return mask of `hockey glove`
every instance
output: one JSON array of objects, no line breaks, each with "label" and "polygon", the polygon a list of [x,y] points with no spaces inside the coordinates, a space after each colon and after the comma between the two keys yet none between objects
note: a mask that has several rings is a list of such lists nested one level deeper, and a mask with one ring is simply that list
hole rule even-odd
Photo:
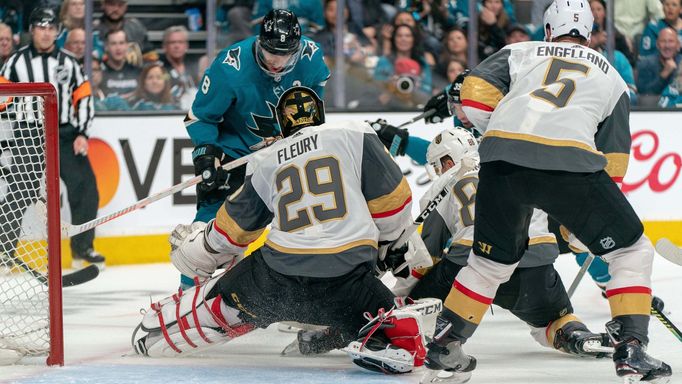
[{"label": "hockey glove", "polygon": [[404,155],[410,133],[405,129],[400,129],[389,124],[383,119],[379,119],[374,122],[369,122],[386,148],[390,151],[392,155]]},{"label": "hockey glove", "polygon": [[445,119],[452,116],[452,112],[449,106],[448,99],[448,95],[445,90],[432,97],[427,103],[424,107],[424,113],[432,109],[437,110],[434,114],[424,119],[427,124],[441,123]]},{"label": "hockey glove", "polygon": [[377,262],[377,267],[381,272],[390,271],[397,277],[406,278],[411,273],[405,257],[408,250],[409,243],[406,242],[403,246],[395,249],[391,249],[392,245],[388,246],[387,247],[385,256]]},{"label": "hockey glove", "polygon": [[195,170],[195,175],[202,175],[202,181],[197,185],[198,193],[206,193],[220,188],[224,188],[228,178],[228,172],[223,170],[220,166],[223,153],[220,149],[213,145],[209,144],[205,144],[196,147],[192,153],[192,157]]},{"label": "hockey glove", "polygon": [[[205,233],[211,229],[210,225],[203,228],[197,227],[176,245],[175,249],[171,251],[171,259],[172,263],[182,274],[191,278],[197,277],[202,281],[212,276],[216,269],[225,267],[229,269],[231,264],[237,262],[237,255],[231,254],[221,254],[212,249],[206,244]],[[172,235],[181,233],[184,229],[175,228]],[[171,244],[175,241],[171,236]]]}]

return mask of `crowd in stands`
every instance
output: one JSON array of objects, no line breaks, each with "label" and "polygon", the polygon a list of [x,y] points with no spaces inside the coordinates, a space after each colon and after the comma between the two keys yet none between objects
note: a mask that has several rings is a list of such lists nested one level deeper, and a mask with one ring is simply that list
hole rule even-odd
[{"label": "crowd in stands", "polygon": [[[470,21],[469,0],[345,0],[343,38],[343,56],[346,70],[345,97],[347,107],[416,108],[448,84],[470,64],[467,30]],[[50,0],[50,4],[58,8],[63,30],[58,37],[58,46],[66,49],[81,61],[86,54],[92,54],[92,84],[97,96],[96,105],[97,110],[188,110],[203,72],[210,60],[207,56],[188,58],[189,31],[186,25],[173,25],[164,30],[161,48],[150,43],[148,30],[142,22],[127,15],[128,0],[96,0],[94,32],[90,38],[85,33],[85,0]],[[618,0],[615,4],[615,47],[612,64],[629,86],[632,104],[668,108],[682,108],[682,73],[680,69],[682,33],[681,0]],[[255,33],[259,20],[274,6],[288,8],[298,15],[304,34],[319,43],[330,68],[334,68],[337,6],[337,0],[229,0],[218,3],[219,50]],[[550,0],[534,0],[527,23],[519,23],[515,10],[516,0],[477,0],[478,41],[474,42],[479,62],[508,44],[543,39],[542,15]],[[41,0],[5,0],[0,7],[0,65],[19,44],[26,29],[23,14]],[[607,47],[606,4],[605,0],[589,0],[595,19],[591,47],[608,57]],[[334,97],[333,82],[329,82],[326,101]],[[85,53],[86,41],[92,39],[93,52]]]}]

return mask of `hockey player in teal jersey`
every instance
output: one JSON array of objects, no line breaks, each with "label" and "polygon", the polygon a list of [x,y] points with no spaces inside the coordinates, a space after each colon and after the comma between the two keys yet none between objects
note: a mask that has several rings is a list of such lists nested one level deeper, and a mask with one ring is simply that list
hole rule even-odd
[{"label": "hockey player in teal jersey", "polygon": [[[196,175],[202,175],[203,180],[197,187],[197,211],[194,222],[206,222],[213,218],[226,197],[239,188],[244,181],[245,165],[228,172],[222,170],[219,166],[269,145],[281,135],[274,112],[279,97],[292,86],[306,86],[312,89],[322,98],[330,72],[323,60],[323,55],[319,45],[307,38],[301,36],[301,29],[296,16],[288,10],[277,9],[269,12],[262,21],[260,33],[235,44],[221,51],[205,73],[192,106],[185,119],[185,125],[195,148],[192,154]],[[191,286],[193,281],[182,276],[182,286]]]},{"label": "hockey player in teal jersey", "polygon": [[295,15],[290,11],[279,9],[270,12],[264,17],[259,35],[248,38],[221,51],[205,73],[193,104],[185,119],[186,128],[194,145],[193,158],[196,175],[203,175],[204,181],[197,186],[198,208],[195,220],[205,222],[214,216],[227,195],[237,189],[243,182],[244,166],[228,174],[218,168],[218,162],[223,164],[246,155],[270,144],[281,134],[273,112],[278,99],[291,86],[308,86],[322,97],[325,84],[330,74],[328,67],[324,63],[319,45],[301,35],[300,25]]}]

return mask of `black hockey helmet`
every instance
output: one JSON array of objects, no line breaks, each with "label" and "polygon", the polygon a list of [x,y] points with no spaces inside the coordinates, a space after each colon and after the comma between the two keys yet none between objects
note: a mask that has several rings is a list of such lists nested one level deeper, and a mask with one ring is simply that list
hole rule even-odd
[{"label": "black hockey helmet", "polygon": [[258,38],[261,47],[268,52],[277,55],[286,55],[291,54],[297,51],[299,47],[301,38],[301,27],[295,14],[289,10],[281,9],[273,9],[265,15],[261,24],[260,33]]},{"label": "black hockey helmet", "polygon": [[29,26],[39,26],[43,27],[51,25],[58,26],[59,22],[56,12],[52,8],[46,7],[38,7],[33,10],[30,15],[29,20]]},{"label": "black hockey helmet", "polygon": [[287,137],[291,135],[302,128],[309,126],[322,125],[325,121],[324,104],[315,91],[307,87],[301,86],[297,86],[289,89],[283,93],[279,99],[276,109],[277,118],[283,137]]},{"label": "black hockey helmet", "polygon": [[450,97],[452,103],[461,104],[460,91],[465,78],[472,72],[468,69],[463,70],[454,80],[448,93]]}]

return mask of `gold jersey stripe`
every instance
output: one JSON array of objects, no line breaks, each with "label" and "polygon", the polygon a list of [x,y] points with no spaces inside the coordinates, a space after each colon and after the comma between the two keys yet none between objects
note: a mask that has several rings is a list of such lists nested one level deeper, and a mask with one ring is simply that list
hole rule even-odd
[{"label": "gold jersey stripe", "polygon": [[411,197],[411,190],[404,176],[398,186],[390,193],[371,200],[367,202],[370,213],[373,216],[392,211],[404,206],[406,201]]},{"label": "gold jersey stripe", "polygon": [[479,77],[473,76],[467,76],[462,86],[461,93],[461,100],[470,100],[487,106],[493,109],[495,109],[504,96],[500,90],[487,81]]},{"label": "gold jersey stripe", "polygon": [[603,153],[590,147],[589,145],[579,141],[569,140],[551,139],[539,136],[528,134],[517,133],[494,130],[495,131],[487,131],[484,135],[483,139],[494,137],[524,141],[550,146],[559,147],[572,147],[587,151],[600,156],[604,156]]},{"label": "gold jersey stripe", "polygon": [[642,293],[625,293],[612,296],[608,298],[611,310],[612,317],[627,315],[649,315],[651,306],[651,295]]},{"label": "gold jersey stripe", "polygon": [[245,246],[257,239],[263,232],[265,228],[249,231],[243,229],[229,216],[224,203],[216,214],[216,218],[215,225],[227,234],[233,242]]},{"label": "gold jersey stripe", "polygon": [[367,239],[358,240],[335,247],[327,248],[292,248],[279,245],[269,239],[264,243],[268,246],[280,252],[292,254],[333,254],[345,251],[360,246],[369,246],[374,248],[378,248],[378,245],[376,241]]},{"label": "gold jersey stripe", "polygon": [[619,177],[621,178],[625,176],[628,167],[629,159],[629,154],[619,153],[610,153],[605,155],[608,161],[607,165],[605,169],[609,176],[614,177]]}]

